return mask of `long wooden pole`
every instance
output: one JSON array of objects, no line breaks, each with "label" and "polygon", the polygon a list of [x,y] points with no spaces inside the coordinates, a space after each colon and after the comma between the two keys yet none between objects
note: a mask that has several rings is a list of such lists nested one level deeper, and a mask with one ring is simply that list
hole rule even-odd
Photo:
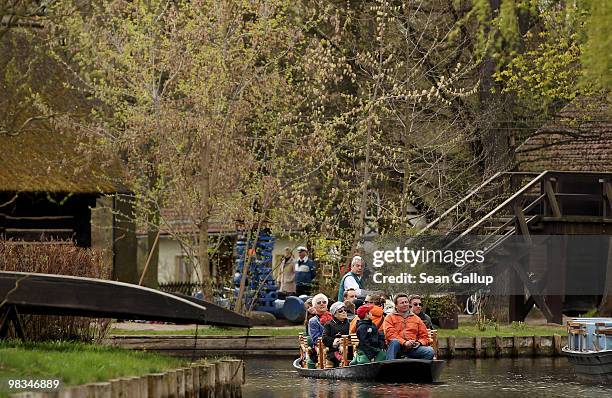
[{"label": "long wooden pole", "polygon": [[139,280],[139,286],[142,286],[144,279],[145,276],[151,261],[153,254],[158,243],[161,231],[159,228],[158,231],[152,246],[150,249],[147,260],[145,264],[145,266]]}]

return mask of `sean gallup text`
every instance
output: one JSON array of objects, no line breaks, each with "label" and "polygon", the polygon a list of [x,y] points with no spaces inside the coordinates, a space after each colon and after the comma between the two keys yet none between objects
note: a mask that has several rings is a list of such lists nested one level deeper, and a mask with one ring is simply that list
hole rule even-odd
[{"label": "sean gallup text", "polygon": [[394,275],[385,275],[381,272],[377,272],[372,275],[373,283],[382,284],[446,284],[469,285],[485,285],[487,286],[493,283],[494,279],[493,275],[482,275],[475,272],[465,274],[457,272],[451,275],[430,275],[424,272],[417,274],[415,274],[404,272]]}]

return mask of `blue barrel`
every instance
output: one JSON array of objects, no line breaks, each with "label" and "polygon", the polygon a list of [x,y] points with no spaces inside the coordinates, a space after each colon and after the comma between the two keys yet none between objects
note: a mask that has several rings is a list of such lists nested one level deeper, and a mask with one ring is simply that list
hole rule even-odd
[{"label": "blue barrel", "polygon": [[285,318],[291,322],[298,324],[303,322],[305,318],[304,302],[300,297],[290,296],[285,298],[284,304],[282,308],[282,313]]},{"label": "blue barrel", "polygon": [[284,305],[285,301],[286,300],[277,299],[275,300],[274,300],[273,304],[275,308],[275,314],[278,314],[277,317],[281,317],[283,316],[282,309]]}]

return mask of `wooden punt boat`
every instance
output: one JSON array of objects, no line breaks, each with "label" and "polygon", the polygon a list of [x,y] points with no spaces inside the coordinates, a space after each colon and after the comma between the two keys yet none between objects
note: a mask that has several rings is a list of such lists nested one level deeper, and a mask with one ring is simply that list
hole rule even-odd
[{"label": "wooden punt boat", "polygon": [[351,365],[343,367],[320,369],[309,369],[300,367],[300,359],[298,358],[293,362],[293,366],[300,376],[307,377],[329,379],[370,380],[382,381],[400,383],[432,383],[437,382],[441,374],[445,364],[444,360],[401,359],[381,361],[367,364]]}]

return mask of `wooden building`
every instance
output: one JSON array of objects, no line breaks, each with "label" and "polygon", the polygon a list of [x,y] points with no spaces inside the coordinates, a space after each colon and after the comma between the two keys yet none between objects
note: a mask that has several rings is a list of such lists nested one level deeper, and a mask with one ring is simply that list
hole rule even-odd
[{"label": "wooden building", "polygon": [[[538,221],[527,227],[531,234],[575,236],[571,239],[565,239],[557,253],[549,253],[540,259],[556,272],[564,274],[563,282],[569,286],[575,281],[585,277],[594,284],[601,284],[601,295],[551,297],[546,298],[551,311],[556,314],[557,321],[561,312],[574,316],[599,305],[601,312],[612,313],[612,105],[604,98],[579,98],[560,111],[553,120],[545,125],[516,149],[516,158],[519,171],[540,173],[545,170],[561,170],[571,172],[555,177],[551,176],[543,182],[543,193],[549,188],[547,206]],[[600,254],[586,252],[580,241],[586,236],[608,236],[607,243],[599,248],[605,252]],[[516,310],[514,318],[520,321],[526,308]],[[568,267],[567,263],[578,263],[580,267]],[[599,260],[607,255],[607,265]]]},{"label": "wooden building", "polygon": [[80,247],[96,247],[105,251],[108,261],[112,261],[114,280],[137,282],[135,229],[132,219],[132,200],[129,190],[116,182],[120,180],[118,169],[93,160],[77,151],[78,143],[71,135],[39,129],[12,135],[0,133],[0,239],[17,240],[36,243],[52,240],[57,241],[73,240]]},{"label": "wooden building", "polygon": [[[439,217],[428,224],[419,234],[434,233],[458,236],[453,242],[463,237],[478,236],[480,245],[490,251],[517,236],[531,248],[536,235],[556,244],[548,251],[519,253],[511,252],[499,265],[507,293],[499,292],[500,296],[508,297],[507,315],[509,321],[522,321],[535,304],[550,322],[561,323],[562,314],[575,315],[599,306],[601,313],[612,317],[612,105],[603,98],[581,98],[568,105],[550,122],[544,125],[515,150],[516,168],[511,171],[501,172],[489,177]],[[584,237],[602,243],[590,252],[581,241]],[[572,289],[573,286],[588,286],[588,289]]]}]

